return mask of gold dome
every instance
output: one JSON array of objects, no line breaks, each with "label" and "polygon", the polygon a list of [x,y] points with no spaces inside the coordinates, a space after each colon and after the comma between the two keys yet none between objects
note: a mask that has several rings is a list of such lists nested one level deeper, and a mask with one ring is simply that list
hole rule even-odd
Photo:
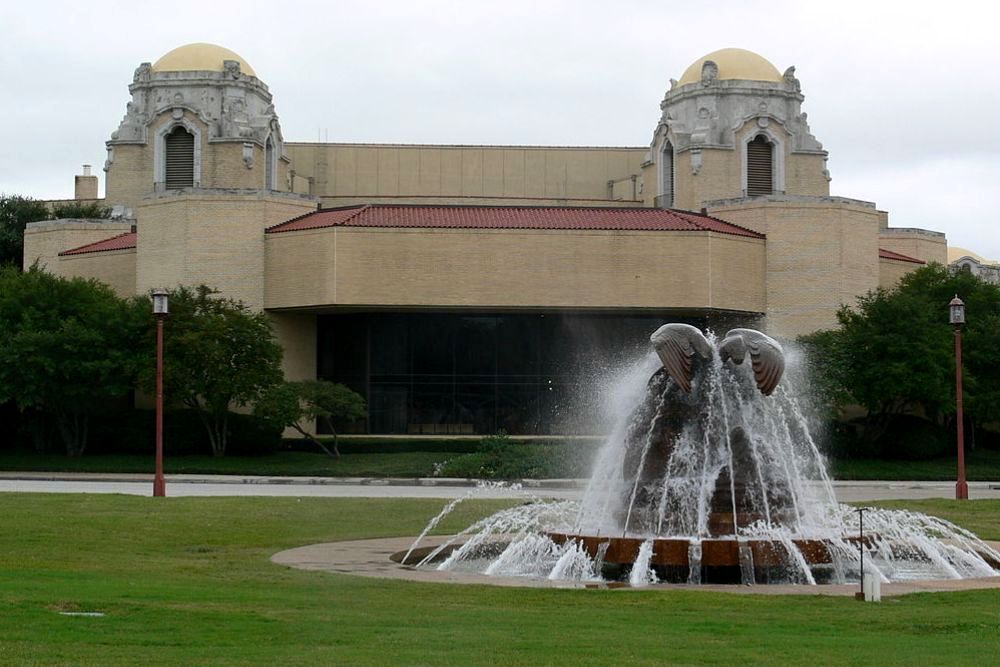
[{"label": "gold dome", "polygon": [[719,68],[718,79],[735,79],[774,82],[780,82],[784,79],[775,66],[760,55],[747,50],[736,48],[725,48],[708,54],[698,59],[685,70],[679,81],[679,86],[694,83],[701,81],[703,63],[707,60],[712,60]]},{"label": "gold dome", "polygon": [[157,72],[176,71],[210,71],[219,72],[223,71],[223,61],[232,60],[239,62],[242,73],[252,76],[256,76],[255,71],[242,57],[230,50],[213,44],[203,43],[192,43],[174,49],[165,54],[152,65],[152,70]]},{"label": "gold dome", "polygon": [[996,261],[987,259],[975,252],[959,246],[953,246],[949,245],[947,249],[947,259],[949,263],[955,262],[963,257],[967,256],[971,257],[978,262],[982,264],[996,264],[1000,263]]}]

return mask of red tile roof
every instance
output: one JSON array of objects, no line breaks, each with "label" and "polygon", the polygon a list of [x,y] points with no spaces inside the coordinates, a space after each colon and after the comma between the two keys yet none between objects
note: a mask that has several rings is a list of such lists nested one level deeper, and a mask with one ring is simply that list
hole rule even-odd
[{"label": "red tile roof", "polygon": [[60,256],[81,254],[104,251],[128,249],[136,248],[137,233],[133,232],[127,232],[107,239],[64,251],[59,253]]},{"label": "red tile roof", "polygon": [[919,264],[926,264],[926,261],[884,249],[879,248],[879,259],[888,259],[914,263]]},{"label": "red tile roof", "polygon": [[428,228],[505,229],[598,230],[643,231],[708,231],[745,237],[763,239],[764,235],[710,216],[677,210],[645,208],[596,208],[383,205],[371,204],[346,208],[322,209],[269,228],[267,233],[273,233],[342,226],[349,227]]}]

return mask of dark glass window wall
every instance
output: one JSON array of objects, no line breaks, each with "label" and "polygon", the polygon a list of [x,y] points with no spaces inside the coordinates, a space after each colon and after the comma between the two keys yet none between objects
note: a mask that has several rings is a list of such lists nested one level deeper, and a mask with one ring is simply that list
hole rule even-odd
[{"label": "dark glass window wall", "polygon": [[[356,424],[355,430],[386,434],[488,434],[503,429],[512,434],[582,434],[600,431],[595,403],[609,374],[648,351],[648,336],[665,321],[679,321],[677,316],[529,314],[472,315],[449,313],[362,313],[318,317],[318,377],[345,384],[366,397],[370,408],[367,424]],[[704,327],[704,319],[688,319],[689,323]]]}]

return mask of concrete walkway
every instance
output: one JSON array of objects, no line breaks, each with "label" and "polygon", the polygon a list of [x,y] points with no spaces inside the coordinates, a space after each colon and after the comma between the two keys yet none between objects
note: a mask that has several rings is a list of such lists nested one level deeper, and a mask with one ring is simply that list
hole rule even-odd
[{"label": "concrete walkway", "polygon": [[[303,497],[409,497],[449,499],[468,495],[478,484],[477,480],[445,478],[355,478],[216,475],[167,475],[167,496],[280,496]],[[152,474],[0,472],[0,492],[87,493],[113,493],[135,495],[151,495]],[[954,482],[878,481],[834,481],[837,498],[843,502],[859,502],[888,499],[954,498]],[[586,480],[567,479],[525,480],[517,491],[508,485],[493,485],[475,490],[475,496],[485,498],[523,497],[527,493],[549,498],[566,499],[578,498],[586,486]],[[1000,499],[1000,482],[969,482],[970,498],[977,499],[987,498]]]}]

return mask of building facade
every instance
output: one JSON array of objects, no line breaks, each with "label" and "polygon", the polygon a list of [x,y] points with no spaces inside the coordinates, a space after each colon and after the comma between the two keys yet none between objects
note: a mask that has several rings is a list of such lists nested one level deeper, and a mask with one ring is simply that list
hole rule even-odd
[{"label": "building facade", "polygon": [[[830,196],[826,151],[810,130],[794,66],[781,73],[759,54],[727,48],[700,58],[669,84],[648,147],[455,146],[298,143],[284,140],[270,92],[245,60],[220,46],[193,43],[136,68],[124,117],[107,142],[105,205],[114,209],[111,221],[63,220],[32,224],[25,233],[25,265],[37,262],[56,274],[98,277],[124,295],[201,282],[270,314],[284,351],[288,379],[326,378],[346,383],[369,399],[369,418],[358,428],[377,433],[583,433],[599,429],[602,385],[610,370],[635,358],[656,326],[672,319],[715,329],[749,323],[778,337],[791,337],[834,325],[837,307],[930,261],[947,262],[945,237],[936,231],[889,227],[887,214],[869,202]],[[96,197],[96,176],[77,176],[77,198]]]}]

